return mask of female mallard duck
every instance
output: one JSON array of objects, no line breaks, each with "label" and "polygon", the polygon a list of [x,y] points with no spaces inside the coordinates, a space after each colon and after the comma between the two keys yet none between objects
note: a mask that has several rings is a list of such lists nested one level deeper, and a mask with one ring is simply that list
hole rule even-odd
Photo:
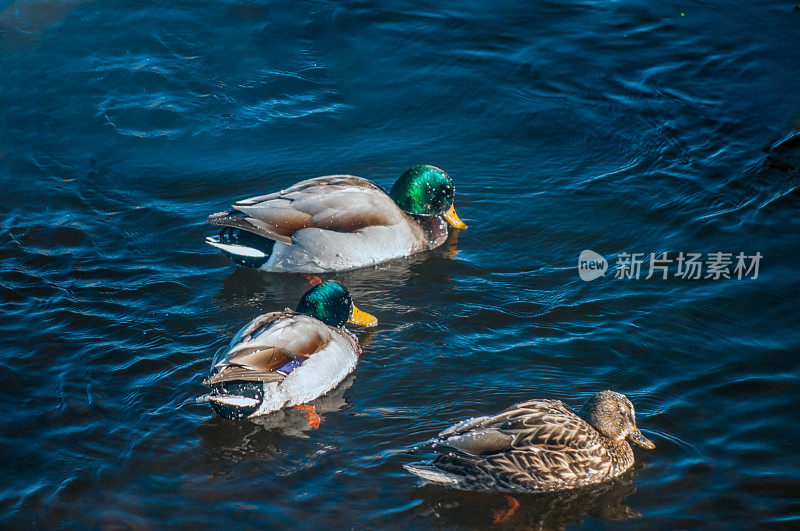
[{"label": "female mallard duck", "polygon": [[240,201],[229,211],[212,214],[207,223],[224,226],[218,236],[206,238],[207,243],[219,249],[236,264],[272,272],[318,273],[353,269],[435,248],[445,241],[448,233],[446,221],[456,228],[467,228],[454,211],[454,183],[443,170],[429,165],[418,165],[405,172],[394,184],[388,195],[380,187],[368,180],[351,175],[333,175],[302,181],[285,190]]},{"label": "female mallard duck", "polygon": [[255,417],[290,406],[307,410],[310,425],[317,427],[320,421],[313,408],[305,403],[325,394],[337,385],[355,368],[361,349],[355,335],[344,328],[346,322],[370,327],[378,324],[376,318],[356,308],[347,289],[334,281],[326,281],[303,294],[296,311],[286,310],[262,315],[254,319],[237,333],[221,360],[213,364],[211,376],[203,382],[213,390],[198,400],[208,402],[219,415],[229,418]]},{"label": "female mallard duck", "polygon": [[620,475],[634,463],[634,454],[626,438],[645,448],[654,449],[654,444],[643,436],[636,426],[634,406],[623,394],[606,390],[596,394],[585,403],[580,417],[558,400],[534,400],[517,404],[498,414],[466,420],[442,432],[429,445],[437,455],[433,463],[404,465],[406,469],[428,481],[462,489],[512,491],[558,491],[593,484]]}]

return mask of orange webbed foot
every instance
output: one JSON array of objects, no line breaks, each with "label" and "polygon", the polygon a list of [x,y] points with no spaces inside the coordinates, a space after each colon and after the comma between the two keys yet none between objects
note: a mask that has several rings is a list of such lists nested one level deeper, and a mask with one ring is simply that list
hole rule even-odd
[{"label": "orange webbed foot", "polygon": [[322,283],[322,282],[321,278],[315,275],[303,273],[298,274],[303,277],[307,280],[311,287],[314,287]]},{"label": "orange webbed foot", "polygon": [[316,412],[315,407],[310,405],[304,404],[294,406],[294,408],[299,409],[305,411],[308,418],[308,425],[316,429],[319,427],[321,420],[320,416]]},{"label": "orange webbed foot", "polygon": [[514,497],[509,494],[503,494],[504,497],[508,505],[506,509],[499,510],[494,513],[494,522],[499,523],[507,521],[517,510],[519,508],[520,504]]}]

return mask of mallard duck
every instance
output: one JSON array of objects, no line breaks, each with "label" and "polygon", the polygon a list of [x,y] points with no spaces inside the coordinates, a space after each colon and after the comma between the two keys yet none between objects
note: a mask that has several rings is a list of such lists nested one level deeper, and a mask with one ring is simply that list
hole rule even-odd
[{"label": "mallard duck", "polygon": [[356,336],[343,327],[347,322],[370,327],[377,325],[377,319],[354,305],[347,289],[334,281],[326,281],[307,291],[302,297],[295,312],[289,309],[265,314],[255,318],[236,334],[223,356],[212,364],[212,375],[202,383],[210,387],[212,392],[198,399],[202,402],[208,402],[219,415],[229,418],[256,417],[291,406],[307,411],[310,426],[318,427],[319,418],[313,408],[306,403],[328,392],[338,384],[355,368],[361,350]]},{"label": "mallard duck", "polygon": [[349,175],[332,175],[305,180],[279,192],[245,199],[234,204],[232,210],[213,214],[207,219],[208,223],[224,227],[218,236],[207,237],[206,242],[222,251],[236,264],[272,272],[316,273],[354,269],[435,248],[445,241],[448,234],[447,223],[458,229],[468,228],[457,216],[453,203],[455,191],[451,178],[441,169],[428,165],[418,165],[408,170],[395,182],[388,195],[377,185],[366,179]]},{"label": "mallard duck", "polygon": [[407,470],[428,481],[456,488],[472,490],[521,491],[558,491],[597,483],[620,475],[634,464],[634,454],[626,438],[643,447],[650,449],[656,447],[636,428],[634,407],[624,394],[606,390],[596,394],[585,403],[579,416],[558,400],[535,400],[519,403],[496,415],[469,419],[443,431],[427,445],[438,455],[432,463],[419,463],[404,465]]}]

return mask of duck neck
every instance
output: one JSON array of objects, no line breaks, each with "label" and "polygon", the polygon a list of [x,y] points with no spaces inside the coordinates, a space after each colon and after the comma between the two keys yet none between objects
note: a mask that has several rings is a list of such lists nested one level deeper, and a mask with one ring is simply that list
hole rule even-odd
[{"label": "duck neck", "polygon": [[601,436],[601,443],[608,449],[612,463],[613,475],[619,475],[632,466],[634,459],[633,451],[630,445],[625,439],[615,440]]},{"label": "duck neck", "polygon": [[429,249],[435,248],[443,244],[447,238],[448,232],[447,223],[441,217],[432,215],[410,214],[406,213],[415,223],[422,233],[423,238],[427,243]]}]

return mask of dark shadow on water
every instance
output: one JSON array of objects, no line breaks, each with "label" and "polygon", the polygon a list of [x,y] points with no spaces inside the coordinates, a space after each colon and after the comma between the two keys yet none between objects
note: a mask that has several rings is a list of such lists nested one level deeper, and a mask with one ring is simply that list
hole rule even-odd
[{"label": "dark shadow on water", "polygon": [[625,504],[625,499],[637,490],[634,483],[642,466],[636,466],[618,478],[601,484],[568,491],[549,493],[513,494],[520,506],[503,522],[495,522],[496,512],[508,509],[508,503],[503,493],[490,493],[462,491],[430,485],[421,486],[416,492],[421,498],[422,504],[415,509],[418,516],[428,519],[432,516],[437,518],[437,525],[446,527],[455,526],[485,527],[495,525],[514,527],[529,527],[537,529],[562,529],[568,526],[581,524],[586,516],[596,519],[618,521],[640,518],[641,514]]},{"label": "dark shadow on water", "polygon": [[62,22],[72,9],[93,0],[62,0],[58,1],[37,1],[13,2],[0,12],[0,44],[17,47],[26,47],[35,43],[46,31]]},{"label": "dark shadow on water", "polygon": [[[253,419],[229,420],[214,416],[198,427],[198,433],[200,437],[200,445],[206,452],[210,461],[218,460],[237,462],[252,459],[266,459],[285,454],[281,447],[283,442],[287,437],[296,438],[306,438],[316,430],[309,426],[305,412],[292,408],[286,408],[279,411]],[[322,419],[318,430],[326,430],[326,416],[347,409],[350,401],[344,396],[354,382],[355,375],[351,374],[336,388],[329,393],[311,402]]]},{"label": "dark shadow on water", "polygon": [[763,149],[766,155],[763,163],[765,167],[790,172],[800,172],[800,131],[792,131],[781,139],[775,142],[770,146]]}]

